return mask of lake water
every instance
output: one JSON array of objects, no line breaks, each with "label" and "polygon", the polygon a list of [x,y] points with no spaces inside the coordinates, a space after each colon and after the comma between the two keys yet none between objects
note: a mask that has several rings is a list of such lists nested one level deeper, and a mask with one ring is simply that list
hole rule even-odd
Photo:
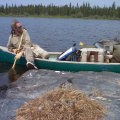
[{"label": "lake water", "polygon": [[[69,19],[49,18],[31,18],[21,17],[23,18],[15,17],[0,17],[0,45],[2,46],[6,46],[8,41],[8,38],[10,34],[11,29],[10,28],[11,21],[14,19],[16,19],[21,22],[22,26],[26,28],[29,33],[32,42],[39,45],[44,49],[48,51],[59,51],[63,52],[68,49],[75,43],[77,44],[75,48],[79,49],[79,42],[83,42],[83,43],[92,45],[93,44],[97,41],[101,39],[113,39],[116,37],[120,37],[120,29],[119,24],[120,26],[120,21],[118,20],[94,20],[88,19],[90,20],[84,19]],[[8,74],[8,70],[10,69],[12,65],[11,64],[1,63],[0,64],[0,85],[3,84],[7,84],[11,81],[15,81],[10,78]],[[18,76],[18,77],[27,70],[25,67],[23,67],[19,66],[17,70],[16,76]]]}]

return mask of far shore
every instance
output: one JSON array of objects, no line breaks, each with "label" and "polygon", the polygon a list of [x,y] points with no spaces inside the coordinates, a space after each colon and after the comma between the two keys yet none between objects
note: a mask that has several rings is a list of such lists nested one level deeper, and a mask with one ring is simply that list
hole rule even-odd
[{"label": "far shore", "polygon": [[0,15],[0,17],[27,17],[40,18],[57,18],[70,19],[68,18],[73,19],[98,19],[111,20],[120,20],[120,18],[113,17],[99,16],[98,15],[86,17],[82,17],[78,18],[80,17],[68,16],[58,16],[60,15],[56,16],[44,15]]}]

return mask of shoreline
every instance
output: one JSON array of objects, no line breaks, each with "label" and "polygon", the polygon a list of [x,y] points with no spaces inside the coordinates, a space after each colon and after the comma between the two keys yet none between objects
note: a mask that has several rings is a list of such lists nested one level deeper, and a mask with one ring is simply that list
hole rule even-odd
[{"label": "shoreline", "polygon": [[111,18],[113,17],[109,18],[111,17],[100,16],[96,15],[96,16],[85,17],[81,17],[79,18],[79,17],[65,16],[53,16],[45,15],[47,16],[43,15],[25,15],[27,16],[23,15],[0,15],[0,17],[24,17],[37,18],[56,18],[67,19],[93,19],[97,20],[95,19],[102,20],[120,20],[120,18],[115,18],[117,17]]}]

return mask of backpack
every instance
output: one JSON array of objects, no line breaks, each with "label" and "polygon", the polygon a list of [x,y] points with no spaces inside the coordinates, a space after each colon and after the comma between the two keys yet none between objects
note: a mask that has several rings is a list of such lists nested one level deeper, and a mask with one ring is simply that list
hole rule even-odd
[{"label": "backpack", "polygon": [[120,63],[120,45],[113,45],[113,58],[111,59],[111,63]]}]

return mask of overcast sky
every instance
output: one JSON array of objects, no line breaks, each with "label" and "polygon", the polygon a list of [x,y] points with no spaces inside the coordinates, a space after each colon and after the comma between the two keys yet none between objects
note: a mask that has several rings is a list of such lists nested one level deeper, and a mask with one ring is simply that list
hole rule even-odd
[{"label": "overcast sky", "polygon": [[95,4],[96,7],[98,5],[100,7],[104,7],[104,5],[107,7],[112,6],[113,2],[115,1],[116,5],[116,6],[120,6],[120,0],[4,0],[0,0],[0,5],[6,5],[6,3],[11,6],[13,2],[13,5],[17,4],[16,5],[18,6],[22,4],[22,5],[26,5],[30,4],[28,5],[32,4],[35,5],[35,4],[37,5],[42,3],[42,5],[47,5],[45,6],[52,4],[53,2],[53,5],[60,6],[67,5],[65,4],[69,5],[71,1],[72,6],[73,5],[76,6],[78,2],[78,4],[79,6],[83,4],[83,2],[86,3],[86,2],[91,4],[90,5],[92,8]]}]

